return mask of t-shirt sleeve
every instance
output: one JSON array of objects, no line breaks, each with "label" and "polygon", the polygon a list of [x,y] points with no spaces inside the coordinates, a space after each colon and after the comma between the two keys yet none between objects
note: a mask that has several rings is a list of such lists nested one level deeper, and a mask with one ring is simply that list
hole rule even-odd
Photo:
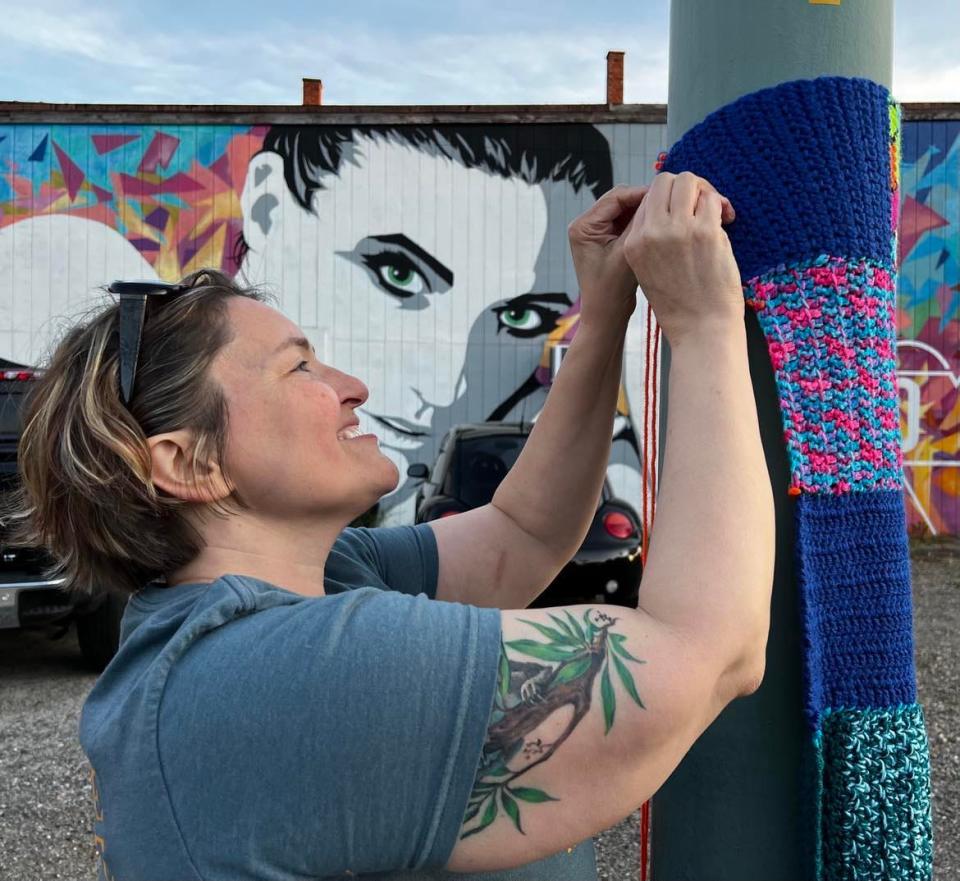
[{"label": "t-shirt sleeve", "polygon": [[367,587],[345,593],[262,610],[237,619],[198,639],[171,670],[159,715],[158,747],[174,813],[197,865],[217,866],[212,878],[309,877],[443,868],[454,850],[484,743],[495,691],[500,641],[500,612]]},{"label": "t-shirt sleeve", "polygon": [[363,562],[376,574],[389,589],[412,595],[424,593],[431,598],[436,598],[439,568],[439,562],[436,538],[428,523],[390,527],[347,527],[336,540],[339,547]]}]

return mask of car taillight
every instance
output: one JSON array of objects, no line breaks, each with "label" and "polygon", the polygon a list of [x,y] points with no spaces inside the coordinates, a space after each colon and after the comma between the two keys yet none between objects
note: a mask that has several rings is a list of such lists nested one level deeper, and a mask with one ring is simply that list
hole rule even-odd
[{"label": "car taillight", "polygon": [[27,370],[3,370],[0,374],[0,378],[6,381],[15,381],[32,380],[40,376],[39,371]]},{"label": "car taillight", "polygon": [[609,512],[603,518],[603,525],[608,534],[615,538],[621,539],[625,539],[629,538],[635,534],[634,525],[628,517],[619,512]]}]

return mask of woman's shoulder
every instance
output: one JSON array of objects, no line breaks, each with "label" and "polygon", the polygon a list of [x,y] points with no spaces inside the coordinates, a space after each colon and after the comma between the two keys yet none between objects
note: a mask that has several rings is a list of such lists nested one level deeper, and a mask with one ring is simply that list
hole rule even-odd
[{"label": "woman's shoulder", "polygon": [[439,567],[437,547],[433,531],[429,524],[371,527],[346,527],[334,543],[327,561],[325,581],[328,594],[367,586],[414,595],[424,593],[431,598],[435,597]]}]

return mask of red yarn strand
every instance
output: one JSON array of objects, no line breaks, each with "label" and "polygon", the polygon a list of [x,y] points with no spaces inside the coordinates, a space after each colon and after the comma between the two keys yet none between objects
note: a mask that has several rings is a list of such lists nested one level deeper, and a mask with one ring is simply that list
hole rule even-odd
[{"label": "red yarn strand", "polygon": [[[659,354],[660,330],[654,324],[656,319],[649,303],[647,307],[645,342],[644,388],[644,409],[642,435],[642,515],[641,561],[646,565],[649,541],[655,515],[657,483],[658,432]],[[641,807],[640,834],[640,881],[648,881],[650,865],[651,802],[647,801]]]}]

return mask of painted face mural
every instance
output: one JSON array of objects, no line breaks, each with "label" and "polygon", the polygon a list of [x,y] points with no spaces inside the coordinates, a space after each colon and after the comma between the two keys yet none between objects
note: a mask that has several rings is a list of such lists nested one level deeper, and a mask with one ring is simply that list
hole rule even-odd
[{"label": "painted face mural", "polygon": [[578,294],[566,236],[567,223],[611,185],[609,148],[597,131],[585,126],[588,148],[575,152],[541,131],[536,141],[518,127],[488,127],[384,128],[276,127],[265,136],[264,151],[252,158],[243,194],[245,253],[240,273],[257,284],[277,281],[284,310],[319,337],[318,347],[338,366],[363,378],[371,393],[360,413],[362,428],[376,432],[403,475],[400,487],[381,503],[397,519],[409,519],[417,483],[404,478],[409,463],[432,463],[440,437],[454,424],[471,421],[533,419],[542,407],[550,377],[537,374],[545,343],[574,309]]},{"label": "painted face mural", "polygon": [[[282,126],[243,129],[209,126],[172,131],[137,127],[109,131],[50,130],[44,163],[30,162],[37,146],[19,131],[9,159],[4,222],[61,211],[92,240],[107,236],[141,260],[136,267],[116,256],[71,278],[72,288],[84,291],[115,276],[172,278],[209,264],[275,292],[280,308],[306,331],[323,359],[362,378],[371,393],[360,415],[363,430],[374,431],[401,472],[401,486],[382,501],[387,522],[411,521],[416,483],[406,478],[407,465],[432,462],[441,436],[454,424],[467,421],[536,419],[551,379],[539,366],[547,340],[576,325],[578,291],[566,237],[567,224],[613,183],[608,141],[594,126],[473,126]],[[619,468],[639,473],[639,461],[624,398],[615,459]],[[29,347],[17,349],[27,362],[38,351]],[[24,279],[36,269],[21,266],[15,276]]]}]

